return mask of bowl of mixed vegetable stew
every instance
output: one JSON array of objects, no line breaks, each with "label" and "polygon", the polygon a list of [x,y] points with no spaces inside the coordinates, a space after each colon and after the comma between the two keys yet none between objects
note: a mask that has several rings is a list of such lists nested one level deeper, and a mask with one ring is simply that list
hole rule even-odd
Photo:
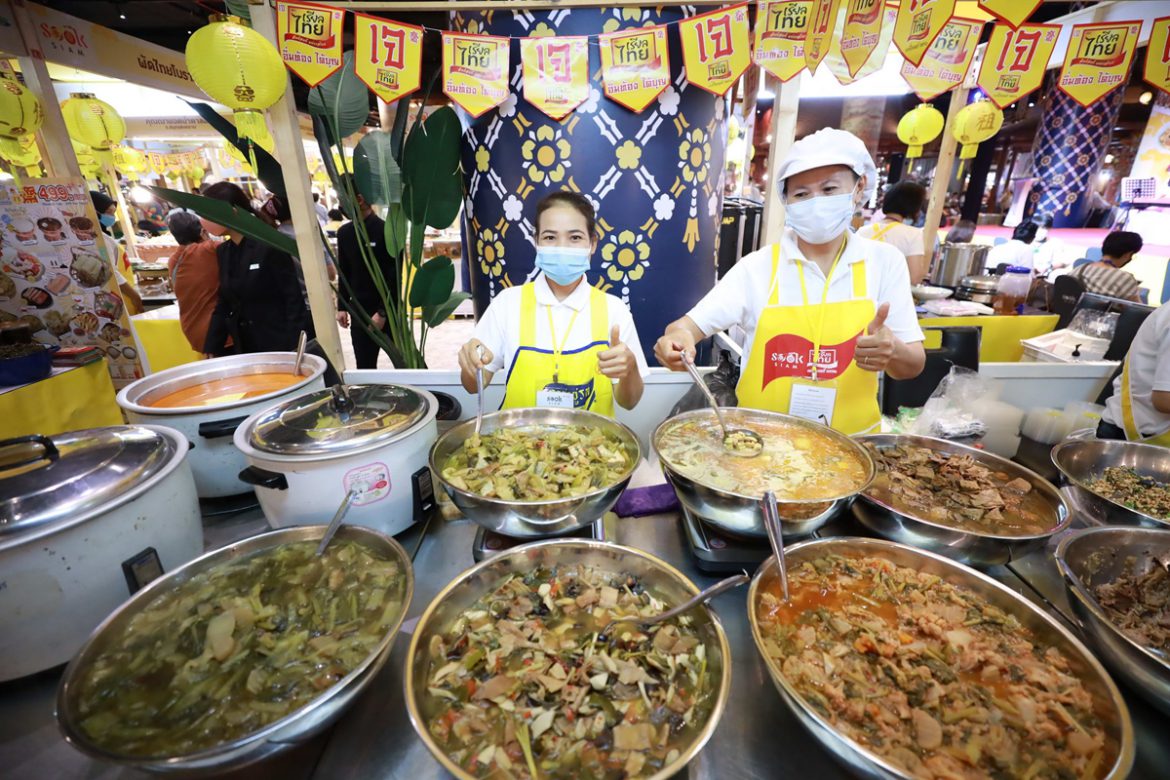
[{"label": "bowl of mixed vegetable stew", "polygon": [[[412,725],[437,760],[458,779],[509,777],[518,780],[667,778],[687,764],[711,736],[723,711],[730,687],[730,650],[718,617],[704,605],[652,627],[632,621],[658,614],[698,594],[698,588],[676,569],[648,553],[610,543],[587,540],[553,540],[516,547],[467,570],[439,593],[420,617],[408,652],[404,695]],[[615,620],[618,624],[601,636],[603,629]]]},{"label": "bowl of mixed vegetable stew", "polygon": [[823,746],[860,776],[875,778],[1018,778],[1022,780],[1120,780],[1128,775],[1135,757],[1134,733],[1127,707],[1107,672],[1078,639],[1040,608],[996,581],[944,557],[884,540],[844,537],[804,542],[785,549],[790,599],[783,601],[775,558],[768,558],[755,575],[748,594],[748,608],[754,641],[783,700]]},{"label": "bowl of mixed vegetable stew", "polygon": [[220,772],[267,758],[317,733],[332,723],[372,680],[387,659],[413,594],[413,571],[407,554],[395,539],[363,526],[342,526],[320,558],[314,554],[326,526],[302,526],[261,534],[209,553],[148,584],[109,616],[93,633],[65,670],[57,694],[57,721],[64,738],[77,749],[97,759],[157,772]]},{"label": "bowl of mixed vegetable stew", "polygon": [[1164,712],[1170,715],[1170,571],[1166,568],[1170,557],[1170,529],[1100,527],[1081,530],[1063,537],[1057,549],[1056,559],[1069,593],[1069,600],[1085,634],[1105,664],[1133,689]]},{"label": "bowl of mixed vegetable stew", "polygon": [[1156,528],[1170,528],[1170,450],[1162,446],[1125,441],[1086,439],[1073,439],[1053,447],[1051,458],[1066,482],[1076,509],[1099,523],[1121,523]]},{"label": "bowl of mixed vegetable stew", "polygon": [[542,408],[509,409],[484,415],[480,435],[476,437],[474,419],[459,424],[442,435],[431,450],[430,469],[458,509],[470,519],[489,530],[517,538],[537,538],[561,534],[589,525],[606,513],[620,497],[641,460],[641,449],[635,433],[612,418],[583,410]]}]

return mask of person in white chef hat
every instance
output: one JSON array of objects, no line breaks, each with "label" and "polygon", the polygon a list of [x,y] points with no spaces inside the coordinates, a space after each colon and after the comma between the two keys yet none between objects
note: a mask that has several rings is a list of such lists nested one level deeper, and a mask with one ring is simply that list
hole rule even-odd
[{"label": "person in white chef hat", "polygon": [[882,372],[895,379],[915,378],[924,367],[923,333],[918,325],[906,261],[897,248],[857,236],[848,228],[857,206],[871,198],[876,184],[875,164],[861,140],[847,131],[826,128],[798,140],[778,169],[776,185],[785,208],[786,227],[780,241],[743,257],[696,306],[669,326],[654,348],[659,362],[674,370],[684,370],[683,360],[693,360],[696,342],[738,324],[747,334],[737,393],[740,405],[815,419],[847,434],[865,433],[879,427],[878,376]]}]

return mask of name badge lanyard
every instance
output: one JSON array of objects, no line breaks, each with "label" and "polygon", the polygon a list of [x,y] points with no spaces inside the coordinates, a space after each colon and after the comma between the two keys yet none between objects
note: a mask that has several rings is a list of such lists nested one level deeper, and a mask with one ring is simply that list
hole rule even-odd
[{"label": "name badge lanyard", "polygon": [[558,347],[556,335],[552,312],[552,305],[547,308],[550,336],[553,347],[554,365],[553,380],[553,384],[559,384],[559,362],[568,338],[571,333],[573,325],[580,311],[574,311],[570,319],[565,333]]},{"label": "name badge lanyard", "polygon": [[[813,346],[813,360],[811,368],[811,378],[813,382],[818,381],[819,358],[823,335],[825,312],[830,285],[837,267],[843,255],[847,240],[843,239],[835,258],[826,277],[822,295],[818,325],[814,331]],[[809,304],[803,264],[798,261],[797,266],[802,295],[802,300],[806,318],[808,318],[810,328],[812,327],[811,316],[806,312]]]}]

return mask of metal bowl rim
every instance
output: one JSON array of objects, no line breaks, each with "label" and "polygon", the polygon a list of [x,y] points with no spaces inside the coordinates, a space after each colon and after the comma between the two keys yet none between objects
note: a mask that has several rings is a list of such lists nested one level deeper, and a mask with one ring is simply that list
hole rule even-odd
[{"label": "metal bowl rim", "polygon": [[[844,434],[829,427],[806,419],[776,412],[742,407],[721,407],[721,411],[741,412],[745,410],[789,423],[798,427],[815,430],[819,433],[828,432],[834,440],[851,442],[854,446],[853,451],[860,455],[863,467],[868,466],[868,474],[859,487],[839,495],[809,499],[777,498],[777,502],[783,504],[812,504],[837,501],[855,496],[869,487],[877,476],[877,467],[871,455],[864,448],[857,445],[857,438]],[[680,472],[677,467],[664,457],[658,445],[661,435],[668,424],[683,421],[705,414],[711,414],[710,406],[681,413],[662,421],[650,436],[651,445],[661,465],[681,478],[721,495],[748,502],[759,502],[763,496],[750,496],[715,487]]]},{"label": "metal bowl rim", "polygon": [[[473,429],[475,422],[474,418],[459,423],[441,434],[433,444],[428,455],[428,464],[437,481],[447,490],[462,497],[495,505],[514,506],[525,508],[533,508],[572,503],[583,503],[591,498],[595,498],[630,480],[642,461],[641,444],[633,430],[616,419],[590,411],[580,409],[562,410],[558,409],[549,411],[570,412],[574,415],[586,415],[597,418],[618,427],[628,438],[635,450],[635,457],[627,470],[621,477],[610,484],[580,495],[532,501],[507,500],[496,497],[488,497],[453,486],[443,475],[435,460],[436,453],[447,439],[455,439],[457,433],[465,433],[469,426]],[[511,413],[530,411],[530,409],[502,409],[482,415],[484,421]],[[544,424],[550,427],[564,427],[556,424]],[[542,425],[533,421],[530,425]]]},{"label": "metal bowl rim", "polygon": [[74,724],[67,689],[78,673],[79,663],[108,626],[128,611],[139,611],[182,574],[199,574],[209,562],[219,557],[230,561],[264,551],[287,542],[316,541],[324,535],[328,525],[310,525],[271,530],[207,552],[150,583],[121,604],[94,629],[66,667],[57,686],[54,713],[59,732],[68,743],[83,753],[116,764],[143,767],[165,764],[178,768],[189,762],[201,762],[238,751],[251,743],[259,743],[312,712],[317,711],[369,670],[379,657],[387,653],[403,623],[413,597],[414,585],[413,565],[403,546],[393,537],[366,526],[342,525],[336,538],[346,535],[371,536],[381,543],[388,543],[403,565],[406,578],[402,606],[392,626],[363,660],[342,678],[297,709],[257,730],[223,743],[191,753],[166,756],[132,756],[111,752],[92,743]]},{"label": "metal bowl rim", "polygon": [[1056,499],[1059,519],[1057,525],[1042,533],[1025,535],[1002,535],[986,533],[942,524],[926,520],[889,505],[866,492],[862,492],[860,497],[867,502],[918,524],[941,530],[972,537],[1008,543],[1035,541],[1046,539],[1066,529],[1072,521],[1072,513],[1060,491],[1050,482],[1032,470],[996,454],[939,438],[909,434],[876,433],[859,436],[859,440],[914,440],[943,442],[949,446],[995,460],[1007,468],[1030,477],[1051,491],[1051,496]]},{"label": "metal bowl rim", "polygon": [[[806,547],[823,546],[830,549],[837,545],[872,547],[878,555],[883,548],[924,557],[960,574],[989,585],[1040,618],[1058,633],[1082,658],[1085,663],[1098,674],[1118,715],[1119,753],[1105,780],[1128,777],[1136,757],[1135,734],[1129,710],[1115,682],[1098,658],[1086,647],[1084,643],[1055,619],[1020,595],[986,575],[942,555],[888,540],[857,537],[834,537],[822,539],[812,539],[785,547],[786,554]],[[774,683],[779,683],[783,687],[782,698],[791,708],[794,701],[799,707],[801,716],[811,717],[816,724],[867,762],[876,765],[893,777],[913,780],[911,776],[837,729],[808,704],[764,650],[755,608],[759,585],[765,573],[775,566],[775,554],[762,562],[753,576],[747,594],[747,612],[752,636],[757,652],[764,662]]]},{"label": "metal bowl rim", "polygon": [[[614,551],[642,559],[671,577],[695,596],[701,591],[694,582],[671,564],[647,551],[607,541],[580,539],[551,539],[517,546],[486,559],[461,572],[438,592],[417,619],[408,649],[403,671],[405,700],[409,719],[416,733],[443,768],[461,780],[476,780],[452,761],[445,751],[434,742],[419,711],[415,693],[413,667],[422,640],[423,630],[433,618],[434,614],[453,591],[491,566],[500,564],[508,558],[545,548],[575,548]],[[682,751],[676,760],[645,780],[665,780],[681,770],[697,755],[710,739],[718,725],[730,695],[732,667],[730,644],[718,614],[706,603],[701,607],[710,618],[719,643],[723,669],[720,679],[720,690],[706,723],[686,751]]]},{"label": "metal bowl rim", "polygon": [[1146,450],[1151,451],[1166,451],[1161,446],[1136,442],[1092,438],[1067,440],[1058,444],[1051,449],[1050,458],[1063,477],[1076,487],[1081,489],[1121,510],[1156,524],[1163,528],[1170,528],[1170,518],[1159,518],[1126,506],[1091,489],[1080,479],[1071,475],[1059,459],[1060,454],[1066,451],[1086,446],[1086,443],[1103,444],[1106,448]]}]

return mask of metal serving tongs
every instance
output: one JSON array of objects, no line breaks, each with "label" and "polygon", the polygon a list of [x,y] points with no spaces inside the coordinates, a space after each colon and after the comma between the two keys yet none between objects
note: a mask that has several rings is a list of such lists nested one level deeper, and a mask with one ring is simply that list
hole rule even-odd
[{"label": "metal serving tongs", "polygon": [[[716,415],[717,420],[723,434],[723,447],[730,454],[741,457],[755,457],[762,452],[764,445],[762,438],[756,432],[743,428],[729,428],[725,422],[717,400],[701,377],[691,359],[683,352],[682,360],[694,382],[701,390],[708,400]],[[744,439],[737,447],[735,443],[736,439]]]},{"label": "metal serving tongs", "polygon": [[765,527],[777,562],[782,588],[784,602],[789,601],[789,593],[781,525],[776,498],[772,491],[768,491],[763,496],[762,503]]},{"label": "metal serving tongs", "polygon": [[676,617],[692,609],[700,604],[705,603],[725,592],[751,581],[747,573],[730,576],[714,584],[680,605],[656,615],[647,617],[622,617],[612,621],[599,633],[598,640],[602,642],[612,627],[619,623],[637,625],[643,627],[654,625]]},{"label": "metal serving tongs", "polygon": [[474,436],[477,441],[479,439],[483,420],[484,403],[483,398],[484,380],[482,362],[484,355],[484,347],[481,345],[477,345],[477,353],[480,363],[477,367],[476,372],[477,406],[477,413],[474,430]]}]

